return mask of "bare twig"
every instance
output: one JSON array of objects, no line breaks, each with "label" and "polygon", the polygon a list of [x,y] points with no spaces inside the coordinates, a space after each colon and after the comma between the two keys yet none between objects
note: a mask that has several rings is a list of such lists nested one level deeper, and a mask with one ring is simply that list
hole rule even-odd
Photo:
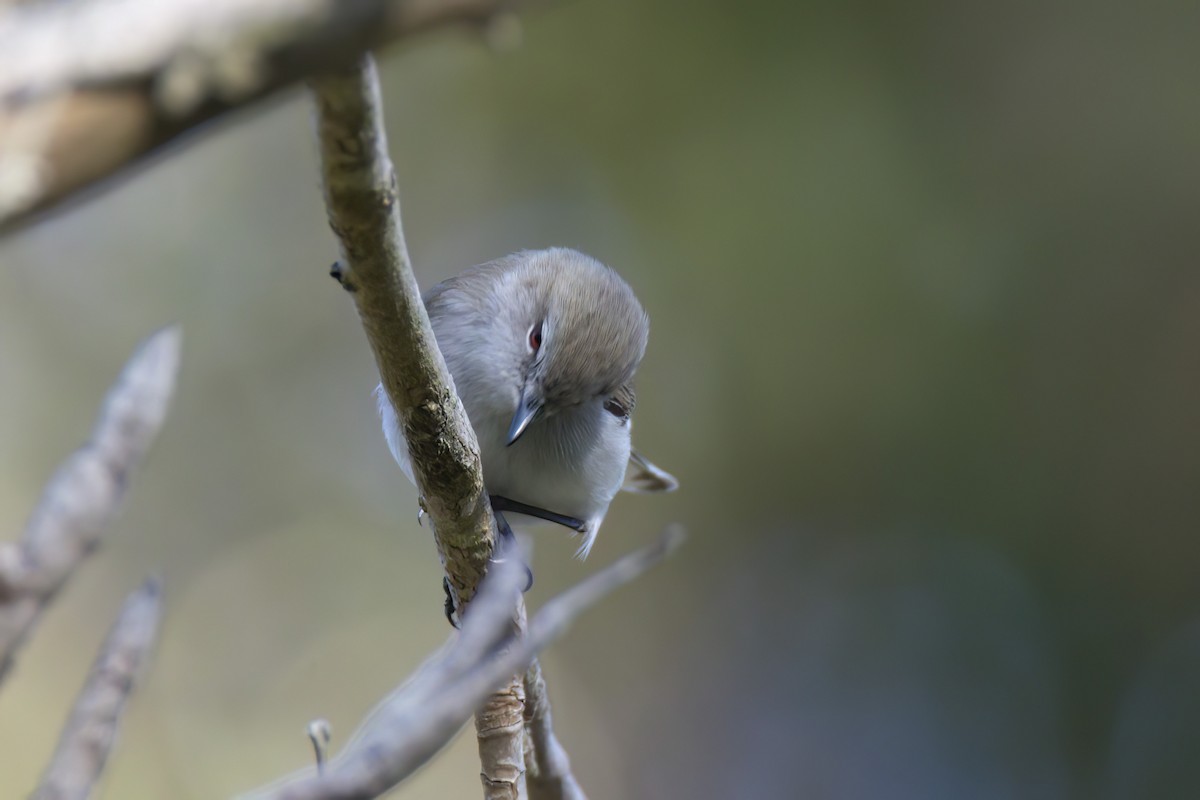
[{"label": "bare twig", "polygon": [[[467,676],[503,648],[512,636],[511,622],[525,576],[520,559],[499,560],[485,577],[459,632],[369,712],[340,753],[327,762],[323,773],[307,769],[243,796],[241,800],[301,797],[374,797],[404,779],[458,731],[490,686],[469,697],[457,688]],[[438,704],[448,697],[456,704],[448,713]],[[326,777],[324,782],[314,782],[314,775]]]},{"label": "bare twig", "polygon": [[457,635],[453,636],[412,675],[376,706],[349,738],[344,752],[352,752],[365,739],[379,735],[392,726],[391,718],[401,708],[410,709],[416,714],[423,699],[437,694],[443,687],[460,679],[471,670],[503,648],[513,633],[511,624],[525,576],[520,560],[505,559],[497,562],[488,573],[472,603],[471,612]]},{"label": "bare twig", "polygon": [[368,48],[452,23],[500,27],[502,41],[513,40],[512,0],[80,0],[70,3],[45,3],[0,9],[0,232],[19,224],[77,192],[140,161],[163,144],[231,110],[254,103],[312,75],[353,65]]},{"label": "bare twig", "polygon": [[0,681],[11,667],[16,653],[45,608],[81,561],[97,547],[105,530],[119,508],[131,471],[137,466],[157,434],[166,413],[179,365],[180,329],[171,326],[153,335],[137,349],[107,396],[89,442],[69,457],[49,481],[20,541],[0,546]]},{"label": "bare twig", "polygon": [[85,800],[90,797],[116,741],[122,713],[139,675],[151,653],[161,615],[162,598],[159,583],[152,578],[129,596],[102,647],[64,728],[54,755],[32,800]]},{"label": "bare twig", "polygon": [[[402,232],[395,176],[388,154],[377,74],[368,56],[353,70],[313,81],[324,188],[331,226],[338,236],[345,261],[334,265],[333,274],[355,301],[386,392],[404,432],[417,486],[432,522],[439,555],[460,613],[467,607],[486,569],[495,542],[495,523],[484,488],[477,442],[436,342],[410,264]],[[510,754],[522,761],[523,687],[515,676],[507,688],[497,691],[476,716],[485,798],[503,798],[515,793],[523,775],[522,763],[514,771]],[[517,620],[523,619],[523,604],[518,605]]]},{"label": "bare twig", "polygon": [[[542,649],[559,637],[582,612],[611,592],[668,556],[683,539],[680,531],[672,529],[650,546],[626,556],[550,601],[530,622],[526,636],[509,638],[477,662],[478,646],[512,630],[509,623],[524,572],[508,561],[488,577],[462,632],[371,713],[344,751],[327,763],[323,776],[308,770],[302,776],[246,796],[243,800],[363,800],[376,797],[403,780],[448,742],[469,715],[499,684],[522,672]],[[567,776],[563,784],[574,783]],[[491,582],[496,591],[486,589]]]},{"label": "bare twig", "polygon": [[457,601],[468,602],[486,569],[494,541],[494,521],[484,489],[477,441],[434,338],[404,243],[395,177],[388,153],[377,74],[368,56],[353,70],[313,81],[323,181],[330,223],[339,240],[345,263],[335,266],[336,276],[355,301],[385,389],[401,423],[425,509],[433,523],[437,544]]},{"label": "bare twig", "polygon": [[322,774],[332,733],[331,727],[326,719],[317,719],[310,722],[306,729],[307,734],[314,751],[314,762],[318,774]]},{"label": "bare twig", "polygon": [[641,549],[628,554],[602,570],[593,574],[547,603],[535,616],[529,626],[524,642],[524,655],[518,655],[517,662],[524,658],[526,665],[533,655],[563,633],[572,621],[583,611],[617,588],[633,580],[677,550],[686,537],[681,526],[673,524],[664,531],[657,541]]},{"label": "bare twig", "polygon": [[[574,776],[565,750],[553,732],[548,695],[538,662],[531,658],[525,675],[526,705],[526,743],[528,750],[526,782],[531,800],[582,800],[586,797]],[[650,566],[669,555],[682,544],[685,535],[681,526],[671,525],[654,545],[626,556],[605,570],[590,577],[566,592],[539,612],[530,626],[527,638],[536,644],[542,636],[558,636],[573,617],[567,615],[591,604],[616,586],[633,580]]]},{"label": "bare twig", "polygon": [[553,731],[552,716],[547,688],[542,674],[539,659],[534,659],[525,673],[524,684],[526,699],[525,706],[527,786],[530,800],[586,800],[586,796],[572,773],[568,756]]}]

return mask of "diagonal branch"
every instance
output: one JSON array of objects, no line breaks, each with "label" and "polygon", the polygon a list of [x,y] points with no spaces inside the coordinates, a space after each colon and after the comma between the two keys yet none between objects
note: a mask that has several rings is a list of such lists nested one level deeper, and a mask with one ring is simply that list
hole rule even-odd
[{"label": "diagonal branch", "polygon": [[[319,776],[311,769],[305,774],[244,796],[241,800],[364,800],[380,795],[411,774],[446,743],[489,692],[529,665],[540,651],[561,635],[582,612],[668,556],[682,541],[682,532],[672,527],[652,545],[631,553],[548,602],[531,621],[526,636],[515,637],[509,624],[525,572],[510,558],[489,574],[462,631],[372,712],[343,752],[334,758]],[[490,642],[498,643],[483,652],[481,647]],[[575,783],[567,774],[563,784]]]},{"label": "diagonal branch", "polygon": [[150,656],[157,633],[162,607],[161,589],[156,579],[151,579],[129,596],[100,651],[61,735],[57,748],[37,790],[33,794],[30,800],[84,800],[91,796],[116,741],[122,714],[139,676]]},{"label": "diagonal branch", "polygon": [[18,226],[78,193],[141,162],[160,147],[212,119],[256,103],[310,76],[353,65],[364,52],[388,42],[452,24],[488,25],[511,18],[512,0],[80,0],[69,3],[25,4],[7,8],[0,2],[0,232]]},{"label": "diagonal branch", "polygon": [[[434,338],[404,243],[394,171],[388,153],[377,74],[368,56],[353,70],[323,77],[313,82],[323,182],[331,227],[338,236],[345,262],[334,265],[333,273],[355,302],[386,392],[404,433],[417,486],[429,515],[448,584],[461,614],[466,608],[487,569],[495,541],[495,523],[484,487],[477,441]],[[506,687],[492,694],[476,718],[485,797],[516,797],[523,776],[522,740],[523,686],[515,675]],[[517,625],[524,618],[523,603],[517,602]]]},{"label": "diagonal branch", "polygon": [[162,424],[173,390],[178,369],[181,334],[177,326],[163,329],[146,340],[132,356],[106,398],[88,443],[69,457],[49,481],[20,541],[0,545],[0,681],[11,667],[16,652],[38,621],[42,612],[84,558],[96,549],[104,532],[118,510],[133,469],[139,464]]},{"label": "diagonal branch", "polygon": [[313,81],[323,182],[331,227],[337,235],[345,263],[335,266],[336,276],[355,301],[385,389],[403,428],[424,507],[433,523],[437,544],[452,586],[461,601],[469,601],[487,567],[493,545],[494,520],[484,488],[477,441],[434,338],[410,262],[403,235],[395,177],[387,149],[377,74],[369,57],[353,70]]}]

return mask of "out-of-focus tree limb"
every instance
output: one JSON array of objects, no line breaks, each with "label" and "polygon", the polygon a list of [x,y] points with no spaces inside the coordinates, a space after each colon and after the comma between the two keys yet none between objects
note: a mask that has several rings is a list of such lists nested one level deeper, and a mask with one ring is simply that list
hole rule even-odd
[{"label": "out-of-focus tree limb", "polygon": [[534,658],[524,676],[525,702],[526,783],[530,800],[586,800],[586,795],[572,773],[568,755],[553,731],[552,716],[548,693],[539,660]]},{"label": "out-of-focus tree limb", "polygon": [[[247,795],[241,800],[364,800],[378,796],[412,773],[450,740],[473,710],[500,684],[521,673],[541,650],[564,633],[574,619],[609,593],[644,572],[670,554],[683,541],[682,531],[671,527],[654,544],[626,556],[548,602],[531,620],[525,636],[515,635],[510,623],[525,575],[516,558],[507,559],[489,574],[460,633],[372,712],[344,750],[326,764],[321,776],[312,771]],[[562,779],[564,786],[575,783],[568,773]]]},{"label": "out-of-focus tree limb", "polygon": [[[547,689],[541,675],[540,665],[534,658],[538,650],[534,649],[530,654],[524,678],[527,708],[525,712],[527,757],[527,787],[530,800],[587,800],[572,772],[568,756],[553,731]],[[582,609],[595,602],[606,592],[639,576],[646,568],[669,555],[682,544],[685,535],[681,525],[670,525],[656,543],[626,556],[559,596],[554,604],[547,604],[536,616],[527,636],[528,640],[535,642],[549,631],[561,632],[569,623],[572,610]]]},{"label": "out-of-focus tree limb", "polygon": [[506,673],[496,672],[490,684],[477,680],[482,665],[494,663],[496,653],[504,649],[513,635],[512,622],[525,576],[518,557],[497,562],[480,587],[459,633],[451,637],[445,645],[371,711],[340,752],[318,773],[311,768],[245,795],[239,800],[297,800],[301,798],[369,798],[378,796],[407,777],[441,749]]},{"label": "out-of-focus tree limb", "polygon": [[49,766],[31,800],[84,800],[91,796],[116,741],[122,714],[136,682],[151,654],[161,617],[162,601],[161,589],[157,580],[151,579],[129,596],[100,651],[84,686],[73,707]]},{"label": "out-of-focus tree limb", "polygon": [[165,417],[178,371],[181,336],[179,329],[171,326],[149,337],[132,356],[106,398],[89,441],[64,462],[46,486],[21,540],[0,546],[0,681],[12,666],[15,653],[36,624],[42,612],[84,558],[96,549],[104,532],[118,510],[132,470],[139,464],[155,437]]},{"label": "out-of-focus tree limb", "polygon": [[0,233],[16,227],[100,181],[128,170],[166,143],[227,112],[253,104],[309,76],[353,65],[364,52],[387,42],[451,24],[491,25],[496,20],[511,24],[513,0],[76,0],[0,7]]}]

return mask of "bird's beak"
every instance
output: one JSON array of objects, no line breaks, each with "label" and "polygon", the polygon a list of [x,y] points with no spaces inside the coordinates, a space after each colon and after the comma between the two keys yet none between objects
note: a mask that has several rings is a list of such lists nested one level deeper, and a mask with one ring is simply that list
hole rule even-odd
[{"label": "bird's beak", "polygon": [[510,425],[506,444],[511,445],[518,440],[530,424],[541,414],[543,407],[541,400],[532,392],[526,389],[522,395]]}]

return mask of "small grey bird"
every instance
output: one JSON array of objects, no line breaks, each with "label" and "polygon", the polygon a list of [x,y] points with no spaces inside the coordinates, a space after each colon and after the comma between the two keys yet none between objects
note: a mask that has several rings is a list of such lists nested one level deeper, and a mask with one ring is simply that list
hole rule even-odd
[{"label": "small grey bird", "polygon": [[[504,528],[507,511],[518,522],[538,518],[569,526],[583,538],[576,555],[582,559],[590,552],[608,507],[619,490],[658,492],[676,489],[676,480],[631,449],[631,419],[635,398],[632,381],[647,344],[649,320],[630,287],[617,273],[593,258],[568,248],[521,252],[470,269],[429,289],[423,297],[435,335],[479,442],[485,485]],[[410,480],[414,480],[406,444],[390,403],[381,387],[376,392],[388,447]]]}]

